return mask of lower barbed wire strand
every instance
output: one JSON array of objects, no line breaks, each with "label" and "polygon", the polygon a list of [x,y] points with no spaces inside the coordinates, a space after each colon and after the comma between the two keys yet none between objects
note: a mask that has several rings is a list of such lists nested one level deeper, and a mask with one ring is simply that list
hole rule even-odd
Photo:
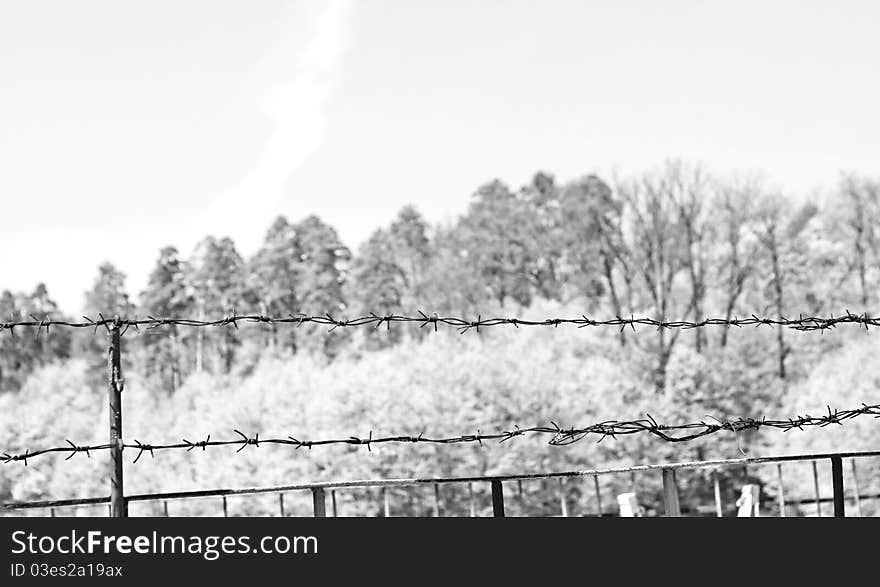
[{"label": "lower barbed wire strand", "polygon": [[[204,440],[191,441],[184,437],[180,442],[166,443],[148,443],[136,440],[122,444],[124,448],[137,450],[136,463],[146,452],[154,457],[156,451],[206,449],[210,447],[237,446],[237,454],[249,446],[257,447],[268,444],[307,448],[334,445],[364,445],[369,449],[374,444],[415,443],[443,444],[480,443],[484,441],[506,442],[520,436],[550,436],[548,443],[554,446],[566,446],[591,437],[598,437],[598,443],[608,438],[646,433],[667,442],[678,443],[691,441],[722,432],[737,432],[767,428],[788,431],[794,429],[802,430],[806,427],[823,427],[832,424],[842,425],[846,421],[864,415],[880,418],[880,404],[869,405],[863,403],[861,407],[847,410],[834,410],[827,405],[827,413],[820,416],[808,415],[776,420],[745,418],[726,421],[716,420],[712,422],[699,421],[673,425],[659,424],[650,414],[641,419],[626,421],[606,421],[579,428],[564,428],[551,421],[549,426],[520,427],[493,433],[472,433],[448,437],[431,437],[424,434],[374,437],[371,430],[367,438],[352,435],[344,438],[302,440],[292,436],[281,438],[260,438],[259,433],[251,437],[236,429],[237,438],[213,440],[209,434]],[[29,460],[55,453],[67,453],[66,461],[82,451],[90,458],[91,452],[113,449],[114,444],[78,445],[67,439],[68,445],[34,450],[25,449],[16,453],[6,452],[0,454],[2,463],[23,462],[26,466]]]}]

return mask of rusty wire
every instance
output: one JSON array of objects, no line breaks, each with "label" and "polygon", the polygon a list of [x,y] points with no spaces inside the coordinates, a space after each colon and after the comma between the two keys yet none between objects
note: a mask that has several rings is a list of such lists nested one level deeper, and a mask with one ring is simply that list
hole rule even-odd
[{"label": "rusty wire", "polygon": [[569,318],[551,318],[532,320],[513,317],[484,318],[478,315],[476,319],[460,317],[442,317],[435,313],[429,314],[418,310],[418,316],[372,313],[361,317],[337,319],[330,313],[321,315],[289,314],[285,317],[256,314],[238,314],[233,310],[230,314],[211,320],[198,320],[190,318],[163,318],[149,315],[145,318],[122,318],[117,321],[100,315],[98,320],[83,316],[83,321],[56,320],[46,316],[40,319],[32,315],[30,321],[0,322],[0,333],[6,330],[14,335],[15,328],[35,328],[35,336],[51,327],[92,328],[96,330],[101,326],[108,329],[117,324],[125,330],[130,327],[151,329],[171,325],[189,327],[233,326],[237,328],[239,323],[283,324],[328,326],[331,332],[338,328],[369,327],[379,328],[384,325],[389,329],[393,323],[416,323],[421,328],[428,326],[437,331],[440,325],[454,327],[462,334],[472,330],[478,331],[482,328],[500,326],[552,326],[571,325],[579,327],[616,327],[622,330],[644,326],[658,329],[688,329],[715,326],[727,327],[762,326],[779,326],[801,331],[822,331],[846,324],[854,324],[867,329],[871,326],[880,326],[880,318],[871,317],[868,313],[854,314],[847,310],[836,317],[832,314],[827,317],[798,315],[794,318],[781,317],[773,318],[752,314],[744,318],[707,318],[697,321],[660,319],[648,317],[616,317],[609,319],[595,319],[584,316]]},{"label": "rusty wire", "polygon": [[[564,428],[551,421],[549,426],[522,428],[516,426],[511,430],[485,434],[479,432],[451,437],[430,437],[423,434],[374,437],[371,430],[367,437],[350,436],[345,438],[314,440],[302,440],[292,436],[284,438],[260,438],[258,434],[249,436],[236,429],[237,438],[213,441],[210,434],[204,440],[192,441],[184,438],[179,442],[163,444],[144,443],[136,439],[131,443],[124,443],[122,447],[137,450],[136,463],[146,452],[155,457],[154,451],[207,449],[208,447],[237,446],[236,454],[250,446],[256,447],[269,444],[292,446],[298,449],[332,445],[366,445],[369,451],[371,445],[397,443],[425,443],[442,444],[481,443],[486,440],[504,442],[524,435],[551,435],[549,445],[559,446],[570,445],[589,436],[598,436],[598,443],[607,438],[642,433],[648,433],[668,442],[684,442],[691,441],[723,431],[738,432],[768,428],[786,431],[808,427],[822,427],[843,422],[864,415],[880,418],[880,404],[871,405],[864,404],[859,408],[844,410],[834,410],[827,405],[827,413],[820,416],[807,415],[778,420],[739,418],[735,420],[710,422],[704,421],[672,425],[661,424],[649,415],[641,419],[629,421],[610,420],[579,428]],[[5,463],[22,461],[26,466],[28,460],[52,453],[67,453],[66,461],[81,452],[91,457],[91,452],[114,448],[113,444],[82,446],[67,440],[68,446],[63,446],[33,450],[28,449],[18,454],[3,453],[0,458]]]}]

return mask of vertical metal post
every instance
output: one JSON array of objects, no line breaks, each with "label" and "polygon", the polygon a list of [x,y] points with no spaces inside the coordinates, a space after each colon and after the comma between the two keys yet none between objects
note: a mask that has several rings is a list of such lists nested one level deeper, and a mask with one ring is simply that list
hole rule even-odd
[{"label": "vertical metal post", "polygon": [[163,501],[163,511],[164,517],[169,517],[168,505],[167,501]]},{"label": "vertical metal post", "polygon": [[681,517],[678,489],[676,479],[676,474],[675,469],[669,468],[662,468],[663,493],[664,495],[665,513],[666,517]]},{"label": "vertical metal post", "polygon": [[279,501],[280,517],[285,517],[284,497],[284,493],[279,493]]},{"label": "vertical metal post", "polygon": [[491,480],[491,489],[493,509],[493,517],[505,517],[503,491],[501,480]]},{"label": "vertical metal post", "polygon": [[111,468],[110,501],[110,517],[127,517],[126,507],[123,484],[123,462],[122,458],[123,444],[122,412],[121,395],[123,388],[123,381],[121,365],[121,320],[117,315],[109,327],[108,372],[109,419],[109,436]]},{"label": "vertical metal post", "polygon": [[314,517],[326,517],[326,510],[325,491],[322,487],[317,487],[312,489],[314,512]]},{"label": "vertical metal post", "polygon": [[440,500],[440,493],[439,484],[434,484],[434,517],[441,517]]},{"label": "vertical metal post", "polygon": [[54,508],[51,508],[50,511],[50,517],[54,518],[55,516],[56,518],[56,513]]},{"label": "vertical metal post", "polygon": [[630,473],[631,491],[635,493],[637,492],[636,476],[635,471],[631,471]]},{"label": "vertical metal post", "polygon": [[845,517],[845,500],[843,478],[843,471],[842,458],[838,455],[831,457],[832,477],[834,513],[834,517]]},{"label": "vertical metal post", "polygon": [[332,510],[333,517],[337,517],[337,507],[336,492],[335,490],[331,490],[331,494]]},{"label": "vertical metal post", "polygon": [[522,479],[517,479],[517,504],[518,510],[521,516],[525,511],[525,506],[524,493]]},{"label": "vertical metal post", "polygon": [[821,518],[821,506],[819,485],[818,478],[817,464],[815,460],[811,461],[812,467],[813,476],[814,484],[814,491],[816,510],[817,516]]},{"label": "vertical metal post", "polygon": [[227,499],[223,495],[222,500],[223,517],[228,517]]},{"label": "vertical metal post", "polygon": [[564,478],[560,476],[559,481],[559,488],[560,494],[559,494],[561,513],[561,517],[568,517],[568,511],[566,497],[564,482]]},{"label": "vertical metal post", "polygon": [[385,518],[391,517],[390,512],[390,507],[388,493],[386,487],[382,487],[382,493],[384,513]]},{"label": "vertical metal post", "polygon": [[601,517],[603,515],[602,506],[600,487],[598,475],[593,475],[595,495],[596,499],[597,514]]},{"label": "vertical metal post", "polygon": [[855,458],[851,459],[854,494],[855,499],[857,516],[862,518],[862,511],[860,493],[859,484],[857,475],[856,460]]},{"label": "vertical metal post", "polygon": [[717,469],[713,471],[714,493],[716,509],[716,517],[723,517],[723,510],[721,497],[720,484],[719,477]]},{"label": "vertical metal post", "polygon": [[778,494],[778,502],[780,513],[780,517],[786,517],[786,510],[783,479],[782,470],[782,463],[777,463]]},{"label": "vertical metal post", "polygon": [[473,486],[472,482],[468,482],[469,504],[469,509],[470,517],[476,517],[475,505],[474,496]]}]

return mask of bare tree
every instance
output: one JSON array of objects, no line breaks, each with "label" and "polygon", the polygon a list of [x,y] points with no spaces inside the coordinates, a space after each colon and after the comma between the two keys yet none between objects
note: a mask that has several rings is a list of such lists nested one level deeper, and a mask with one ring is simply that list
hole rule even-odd
[{"label": "bare tree", "polygon": [[[688,268],[688,240],[676,201],[681,199],[679,192],[684,184],[679,164],[668,164],[661,173],[644,175],[634,180],[618,183],[616,191],[625,208],[626,221],[623,236],[628,242],[629,255],[628,262],[633,275],[632,288],[640,297],[640,306],[649,305],[660,320],[674,315],[686,315],[693,311],[696,297],[690,292],[684,303],[676,287],[680,274]],[[656,349],[655,388],[659,394],[665,392],[667,370],[672,351],[681,333],[680,328],[671,332],[661,328],[658,332]]]},{"label": "bare tree", "polygon": [[[705,173],[699,166],[688,168],[678,161],[667,164],[666,176],[669,183],[669,195],[672,199],[677,210],[680,227],[684,237],[683,262],[690,281],[691,297],[689,307],[695,321],[700,321],[703,317],[704,304],[707,292],[706,279],[708,260],[708,243],[711,239],[713,226],[708,219],[708,208],[707,204],[711,204],[710,197],[711,184],[708,180]],[[705,333],[703,329],[696,329],[694,338],[696,353],[702,353],[705,343]]]},{"label": "bare tree", "polygon": [[[717,184],[715,204],[720,235],[723,240],[719,266],[719,275],[725,286],[723,296],[724,315],[726,320],[732,319],[736,306],[744,292],[747,281],[754,273],[757,254],[758,241],[751,238],[755,216],[754,206],[761,190],[755,180],[747,180]],[[722,348],[727,346],[729,329],[725,328],[721,330],[720,344]]]},{"label": "bare tree", "polygon": [[[593,224],[597,232],[597,250],[601,280],[607,293],[615,316],[622,317],[625,312],[632,310],[633,281],[634,277],[630,261],[631,252],[624,236],[623,223],[623,203],[617,200],[609,193],[606,205],[592,208]],[[621,329],[618,340],[621,347],[625,347],[627,339],[625,330]]]},{"label": "bare tree", "polygon": [[[783,316],[785,305],[784,272],[781,259],[784,235],[783,203],[777,198],[768,198],[763,201],[758,224],[756,234],[767,256],[769,263],[772,304],[778,317]],[[781,380],[787,377],[786,360],[790,350],[785,341],[784,328],[776,328],[778,375]]]},{"label": "bare tree", "polygon": [[844,223],[852,243],[854,255],[853,264],[858,276],[861,305],[866,308],[869,300],[867,280],[867,273],[870,262],[869,257],[876,260],[878,244],[876,226],[880,210],[880,186],[878,182],[849,173],[844,175],[841,182],[841,191],[845,204],[841,209],[844,216]]}]

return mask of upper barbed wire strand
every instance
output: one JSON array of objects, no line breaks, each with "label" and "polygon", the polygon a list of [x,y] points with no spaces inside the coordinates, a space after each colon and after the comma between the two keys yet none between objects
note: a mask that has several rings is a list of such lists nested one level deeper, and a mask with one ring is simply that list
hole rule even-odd
[{"label": "upper barbed wire strand", "polygon": [[240,323],[289,324],[299,326],[310,324],[329,327],[330,333],[338,328],[371,327],[378,328],[384,325],[389,329],[393,323],[413,323],[438,330],[439,325],[454,327],[461,333],[488,327],[507,326],[554,326],[571,325],[579,327],[613,327],[635,331],[637,326],[650,327],[654,329],[688,329],[715,326],[727,327],[766,326],[779,326],[801,331],[823,331],[842,325],[853,324],[867,329],[872,326],[880,326],[880,318],[871,317],[868,313],[854,314],[846,309],[841,315],[828,317],[798,315],[795,319],[782,316],[774,318],[752,314],[744,318],[707,318],[697,321],[660,319],[648,317],[616,317],[609,319],[596,319],[583,315],[571,318],[549,318],[533,320],[514,317],[472,318],[445,316],[418,311],[418,315],[373,314],[352,318],[336,318],[330,312],[322,315],[290,314],[284,317],[255,314],[238,314],[234,312],[221,318],[206,320],[187,318],[163,318],[149,315],[144,318],[122,318],[117,322],[100,314],[97,320],[84,316],[82,321],[55,320],[47,316],[40,320],[33,316],[31,321],[0,322],[0,332],[7,330],[14,335],[15,327],[36,329],[35,336],[54,327],[109,329],[116,324],[126,330],[130,327],[152,329],[164,326],[203,327],[236,326]]}]

